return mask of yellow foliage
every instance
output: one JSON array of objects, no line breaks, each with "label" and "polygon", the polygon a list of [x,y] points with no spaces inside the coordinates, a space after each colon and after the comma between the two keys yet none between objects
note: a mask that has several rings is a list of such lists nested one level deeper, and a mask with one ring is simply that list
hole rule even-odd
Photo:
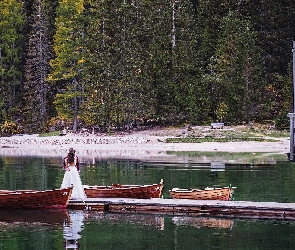
[{"label": "yellow foliage", "polygon": [[225,104],[227,103],[221,102],[219,105],[218,109],[216,111],[217,118],[222,121],[224,120],[224,119],[228,114],[228,106]]},{"label": "yellow foliage", "polygon": [[5,121],[1,126],[1,132],[6,135],[18,134],[19,132],[19,131],[16,124],[14,122],[10,121]]}]

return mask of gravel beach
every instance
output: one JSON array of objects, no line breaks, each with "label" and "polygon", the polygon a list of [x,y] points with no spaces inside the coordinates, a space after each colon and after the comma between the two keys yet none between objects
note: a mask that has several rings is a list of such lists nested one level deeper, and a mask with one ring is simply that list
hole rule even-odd
[{"label": "gravel beach", "polygon": [[128,158],[156,158],[167,155],[167,152],[231,152],[266,153],[285,154],[289,152],[290,146],[290,142],[289,138],[276,138],[276,142],[258,142],[254,141],[244,142],[213,142],[191,143],[166,143],[165,139],[175,136],[184,136],[181,129],[176,130],[156,129],[157,130],[136,131],[138,132],[115,134],[111,136],[105,135],[79,134],[73,134],[69,133],[64,136],[38,137],[38,135],[22,135],[0,138],[0,155],[15,155],[50,156],[57,157],[65,155],[70,147],[74,148],[80,156],[85,156],[106,158],[110,157],[115,158],[119,157]]}]

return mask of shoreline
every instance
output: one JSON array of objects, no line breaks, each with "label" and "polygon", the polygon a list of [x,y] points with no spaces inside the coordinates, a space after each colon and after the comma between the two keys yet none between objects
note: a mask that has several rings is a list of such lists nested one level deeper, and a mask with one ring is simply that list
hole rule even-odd
[{"label": "shoreline", "polygon": [[205,152],[234,153],[250,153],[281,154],[286,155],[289,151],[290,145],[289,138],[278,138],[276,142],[259,142],[255,141],[239,142],[212,142],[190,143],[166,143],[165,139],[173,136],[165,135],[151,135],[146,132],[144,133],[137,133],[113,136],[99,135],[101,136],[93,135],[84,136],[78,135],[68,134],[64,136],[38,137],[38,135],[29,135],[6,137],[0,137],[0,156],[7,156],[19,155],[28,156],[36,156],[61,157],[65,155],[70,147],[74,148],[79,156],[90,159],[92,158],[105,159],[111,158],[161,160],[170,159],[175,152]]}]

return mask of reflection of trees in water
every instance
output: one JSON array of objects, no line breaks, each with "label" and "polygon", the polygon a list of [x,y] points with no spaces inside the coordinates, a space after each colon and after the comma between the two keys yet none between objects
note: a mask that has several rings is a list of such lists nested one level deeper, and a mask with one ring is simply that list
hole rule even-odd
[{"label": "reflection of trees in water", "polygon": [[[164,162],[184,164],[196,163],[205,164],[209,164],[209,168],[211,162],[218,162],[231,163],[233,162],[247,164],[276,164],[278,161],[286,159],[284,155],[276,154],[271,155],[268,153],[249,153],[227,152],[203,152],[197,151],[193,152],[177,151],[169,151],[164,148],[160,150],[152,149],[148,147],[144,148],[132,144],[132,147],[123,147],[128,144],[119,143],[111,144],[97,144],[98,149],[94,149],[96,144],[90,144],[86,145],[77,143],[78,144],[70,144],[75,148],[81,162],[89,164],[94,164],[103,160],[109,161],[109,159],[118,160],[131,160],[136,161],[140,160],[144,162],[155,163]],[[31,147],[27,144],[16,144],[16,146],[3,146],[0,150],[0,155],[6,157],[10,156],[17,157],[29,156],[34,157],[39,157],[44,158],[53,165],[61,165],[63,157],[66,155],[70,146],[69,144],[61,145],[54,145],[54,147],[49,143],[47,148],[46,143]],[[103,150],[99,148],[103,146]]]},{"label": "reflection of trees in water", "polygon": [[65,249],[79,249],[79,240],[81,237],[81,233],[84,228],[84,220],[85,216],[83,211],[69,211],[68,221],[67,219],[64,223],[64,225],[63,236],[65,240]]}]

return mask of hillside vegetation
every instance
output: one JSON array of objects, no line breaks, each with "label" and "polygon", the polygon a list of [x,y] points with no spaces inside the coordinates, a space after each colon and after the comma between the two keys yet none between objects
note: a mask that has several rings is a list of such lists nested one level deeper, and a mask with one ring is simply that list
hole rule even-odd
[{"label": "hillside vegetation", "polygon": [[[85,128],[103,132],[118,131],[127,131],[150,126],[179,126],[187,123],[197,126],[207,125],[211,122],[222,121],[228,126],[246,124],[268,120],[275,122],[277,130],[288,127],[289,120],[286,115],[292,111],[292,49],[295,30],[295,2],[291,0],[246,1],[226,0],[171,0],[138,0],[104,0],[2,0],[0,4],[0,117],[1,135],[9,135],[17,133],[42,133],[69,129],[76,133]],[[193,140],[194,135],[187,136]]]}]

